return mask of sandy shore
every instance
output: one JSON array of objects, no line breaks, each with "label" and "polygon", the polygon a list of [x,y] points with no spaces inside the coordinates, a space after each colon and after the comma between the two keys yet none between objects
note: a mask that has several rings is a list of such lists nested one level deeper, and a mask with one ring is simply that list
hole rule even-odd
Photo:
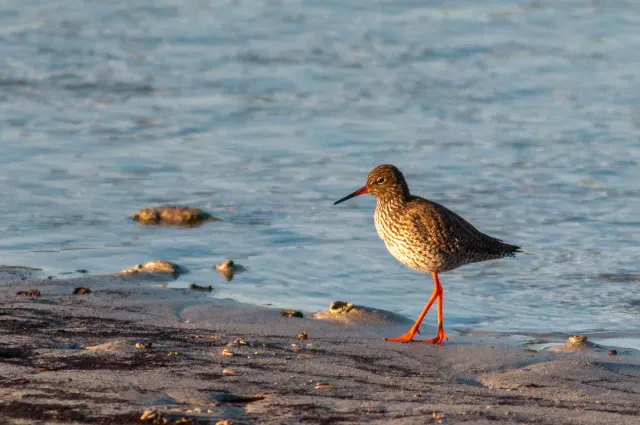
[{"label": "sandy shore", "polygon": [[[406,424],[435,423],[564,424],[637,424],[640,420],[640,358],[635,350],[618,349],[618,356],[608,355],[608,347],[592,347],[572,353],[562,349],[534,351],[523,345],[527,337],[499,335],[467,336],[450,334],[451,340],[442,346],[386,343],[381,336],[405,331],[406,323],[389,322],[365,324],[334,323],[310,318],[280,317],[278,311],[213,298],[206,292],[161,287],[164,278],[157,276],[88,276],[66,279],[40,279],[36,271],[0,272],[0,424],[64,423],[141,424],[143,410],[156,409],[148,423],[214,423],[227,420],[235,424],[356,423]],[[39,289],[40,297],[16,296],[17,291]],[[71,295],[73,288],[83,286],[92,289],[89,295]],[[308,339],[295,338],[304,330]],[[433,330],[423,328],[426,337]]]}]

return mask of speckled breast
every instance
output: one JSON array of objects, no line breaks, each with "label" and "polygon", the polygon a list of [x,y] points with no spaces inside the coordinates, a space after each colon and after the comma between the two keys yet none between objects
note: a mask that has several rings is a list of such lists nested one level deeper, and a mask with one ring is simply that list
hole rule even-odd
[{"label": "speckled breast", "polygon": [[388,251],[399,261],[410,268],[423,272],[427,272],[442,271],[444,265],[439,255],[418,235],[414,234],[414,229],[403,225],[402,221],[392,218],[397,216],[392,209],[388,209],[377,207],[375,212],[374,219],[375,226],[379,237],[383,240]]}]

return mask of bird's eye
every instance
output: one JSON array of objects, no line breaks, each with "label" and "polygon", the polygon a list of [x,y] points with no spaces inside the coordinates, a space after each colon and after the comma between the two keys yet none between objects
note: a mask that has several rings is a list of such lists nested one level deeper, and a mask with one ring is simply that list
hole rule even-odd
[{"label": "bird's eye", "polygon": [[385,182],[385,178],[384,177],[380,177],[376,179],[376,183],[379,184],[383,183]]}]

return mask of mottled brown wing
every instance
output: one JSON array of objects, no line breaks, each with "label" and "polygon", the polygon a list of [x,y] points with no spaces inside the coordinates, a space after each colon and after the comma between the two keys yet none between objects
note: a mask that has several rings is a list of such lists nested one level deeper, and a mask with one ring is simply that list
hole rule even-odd
[{"label": "mottled brown wing", "polygon": [[415,226],[422,234],[426,235],[429,244],[446,256],[453,256],[453,262],[460,263],[479,261],[492,258],[499,258],[518,248],[504,243],[500,240],[487,235],[481,232],[459,215],[440,204],[417,197],[412,203],[410,211]]}]

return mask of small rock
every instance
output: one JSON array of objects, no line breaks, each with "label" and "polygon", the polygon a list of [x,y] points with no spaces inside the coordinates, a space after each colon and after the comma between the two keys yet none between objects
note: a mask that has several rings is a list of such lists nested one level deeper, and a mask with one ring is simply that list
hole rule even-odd
[{"label": "small rock", "polygon": [[298,339],[302,340],[306,340],[308,337],[308,335],[306,331],[304,331],[300,333],[295,337]]},{"label": "small rock", "polygon": [[235,274],[238,274],[246,271],[245,267],[238,264],[234,263],[234,261],[229,259],[223,263],[215,266],[216,270],[219,271],[226,281],[232,281]]},{"label": "small rock", "polygon": [[290,309],[286,309],[280,311],[279,315],[285,317],[295,317],[302,318],[304,317],[302,312]]},{"label": "small rock", "polygon": [[38,290],[28,290],[26,291],[19,291],[15,294],[18,296],[22,296],[37,297],[41,296],[41,292]]},{"label": "small rock", "polygon": [[217,421],[215,425],[233,425],[233,422],[230,420],[224,420],[220,421]]},{"label": "small rock", "polygon": [[234,370],[230,369],[225,369],[222,371],[223,375],[231,376],[236,375],[236,372]]},{"label": "small rock", "polygon": [[152,343],[150,342],[138,342],[140,343],[136,343],[135,347],[139,349],[151,349],[152,347]]},{"label": "small rock", "polygon": [[218,219],[198,208],[182,206],[163,206],[154,208],[145,208],[132,215],[132,219],[142,225],[175,225],[187,227],[196,227],[208,221],[215,221]]},{"label": "small rock", "polygon": [[618,350],[613,349],[608,351],[608,355],[612,356],[616,356],[618,354],[617,351]]},{"label": "small rock", "polygon": [[144,264],[138,264],[130,269],[121,270],[121,274],[149,273],[156,274],[162,274],[171,276],[176,277],[186,272],[186,269],[176,264],[169,262],[160,260],[158,261],[151,261]]},{"label": "small rock", "polygon": [[529,353],[537,353],[537,350],[526,348],[528,349],[524,349],[524,352]]},{"label": "small rock", "polygon": [[172,351],[168,352],[168,355],[171,356],[179,356],[180,354],[179,352],[175,351]]},{"label": "small rock", "polygon": [[224,348],[221,352],[220,354],[223,356],[232,357],[234,356],[234,353],[229,350],[228,348]]},{"label": "small rock", "polygon": [[200,291],[211,292],[214,290],[213,289],[212,285],[206,286],[202,286],[195,284],[191,283],[193,284],[189,284],[188,289],[193,290]]},{"label": "small rock", "polygon": [[91,290],[89,288],[83,287],[77,287],[73,289],[72,294],[87,295],[87,294],[91,293]]}]

